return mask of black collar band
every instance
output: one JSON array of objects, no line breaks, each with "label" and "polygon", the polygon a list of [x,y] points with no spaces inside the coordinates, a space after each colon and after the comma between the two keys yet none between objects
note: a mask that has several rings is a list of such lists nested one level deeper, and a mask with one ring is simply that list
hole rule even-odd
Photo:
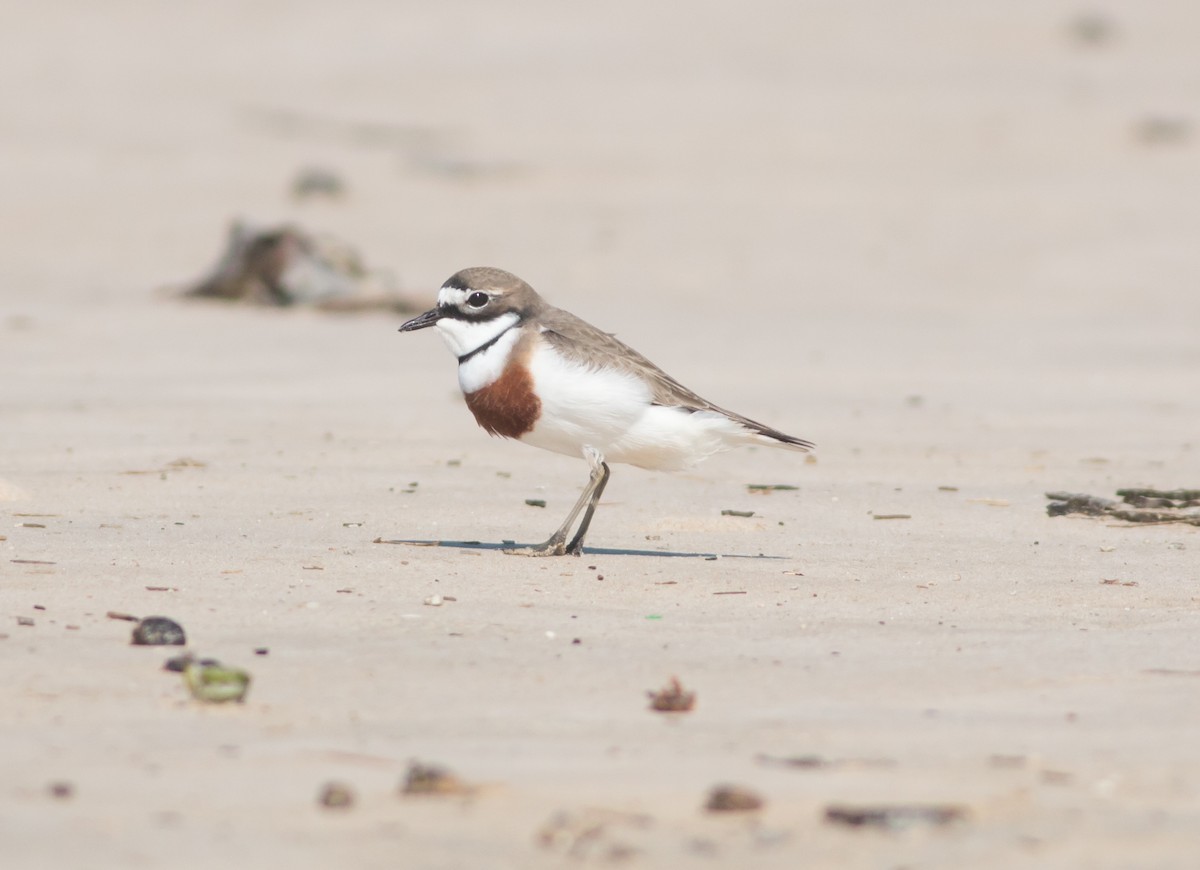
[{"label": "black collar band", "polygon": [[499,339],[516,326],[520,325],[521,321],[514,323],[480,346],[457,358],[460,365],[461,365],[495,345]]}]

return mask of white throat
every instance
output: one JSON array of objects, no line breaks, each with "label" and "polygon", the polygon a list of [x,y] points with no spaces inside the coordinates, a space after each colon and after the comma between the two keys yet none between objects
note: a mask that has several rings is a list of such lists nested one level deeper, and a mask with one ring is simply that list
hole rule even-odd
[{"label": "white throat", "polygon": [[[475,322],[444,318],[437,322],[437,328],[448,346],[458,359],[473,353],[469,359],[460,363],[458,372],[460,386],[464,394],[470,394],[495,382],[503,373],[509,357],[520,336],[521,330],[515,327],[520,318],[515,312],[508,312],[492,320]],[[481,351],[478,350],[493,341],[492,345]]]},{"label": "white throat", "polygon": [[436,325],[444,341],[457,358],[475,351],[515,325],[520,318],[516,312],[506,312],[498,317],[483,321],[467,321],[447,317],[438,320]]}]

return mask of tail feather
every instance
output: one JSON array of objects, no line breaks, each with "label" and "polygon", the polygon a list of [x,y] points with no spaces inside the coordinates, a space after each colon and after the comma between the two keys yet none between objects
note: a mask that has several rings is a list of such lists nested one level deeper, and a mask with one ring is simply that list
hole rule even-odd
[{"label": "tail feather", "polygon": [[689,413],[710,416],[716,418],[723,418],[739,427],[747,442],[806,452],[811,450],[816,446],[811,442],[782,432],[730,411],[714,406],[709,408],[693,409]]},{"label": "tail feather", "polygon": [[756,440],[769,446],[807,452],[816,446],[811,442],[773,430],[768,429],[755,431]]},{"label": "tail feather", "polygon": [[807,452],[816,446],[811,442],[785,433],[734,413],[722,411],[727,416],[741,425],[753,434],[753,438],[756,442],[765,443],[771,446]]}]

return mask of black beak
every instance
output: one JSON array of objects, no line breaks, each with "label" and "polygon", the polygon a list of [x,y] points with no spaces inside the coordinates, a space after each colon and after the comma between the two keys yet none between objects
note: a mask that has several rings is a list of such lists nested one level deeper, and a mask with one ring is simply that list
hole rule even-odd
[{"label": "black beak", "polygon": [[442,314],[439,308],[434,308],[404,323],[398,330],[402,332],[420,330],[435,325],[438,320],[442,318]]}]

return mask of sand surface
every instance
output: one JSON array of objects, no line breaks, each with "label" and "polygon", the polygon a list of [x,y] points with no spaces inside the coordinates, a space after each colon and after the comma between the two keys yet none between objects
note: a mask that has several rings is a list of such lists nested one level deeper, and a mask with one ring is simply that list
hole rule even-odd
[{"label": "sand surface", "polygon": [[[1120,486],[1200,486],[1200,116],[1200,9],[1186,1],[1103,3],[1098,30],[1077,19],[1091,5],[1058,2],[665,4],[661,3],[86,3],[4,4],[0,72],[0,866],[23,868],[629,867],[1195,867],[1200,840],[1200,529],[1046,517],[1044,492],[1060,489],[1110,496]],[[451,357],[432,333],[397,334],[398,318],[183,304],[160,292],[204,271],[236,216],[336,233],[414,292],[430,292],[461,266],[490,264],[520,273],[550,300],[619,335],[704,396],[818,444],[815,463],[784,451],[740,450],[675,476],[616,466],[583,559],[525,560],[485,549],[374,544],[375,539],[539,541],[560,521],[587,477],[584,463],[486,437],[460,402]],[[253,672],[245,705],[202,706],[161,665],[171,650],[129,645],[130,626],[107,611],[177,618],[196,651]],[[888,832],[827,824],[826,807],[915,803],[961,807],[958,823]],[[396,790],[411,759],[447,766],[475,788],[468,796],[401,798]],[[295,202],[288,186],[306,165],[333,169],[348,187],[341,199]],[[766,803],[758,813],[705,814],[707,790],[724,781],[755,790]],[[675,674],[698,698],[690,715],[654,714],[646,698]],[[344,813],[319,808],[317,791],[331,779],[353,787],[358,804]],[[799,487],[755,496],[750,483]]]}]

